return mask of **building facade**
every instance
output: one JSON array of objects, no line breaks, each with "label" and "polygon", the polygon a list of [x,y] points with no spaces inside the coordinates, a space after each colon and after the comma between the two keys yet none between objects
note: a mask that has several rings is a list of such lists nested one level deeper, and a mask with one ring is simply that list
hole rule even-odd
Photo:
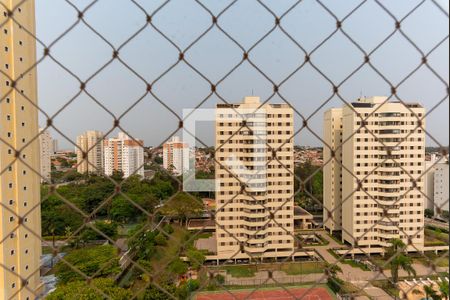
[{"label": "building facade", "polygon": [[[0,21],[2,25],[0,35],[0,133],[2,141],[0,148],[0,218],[1,222],[0,231],[0,299],[25,300],[35,299],[41,287],[40,276],[41,236],[40,193],[40,178],[38,174],[40,170],[38,112],[36,108],[37,102],[37,82],[36,69],[32,67],[36,62],[36,40],[31,36],[35,34],[35,8],[34,1],[0,0]],[[8,17],[11,13],[15,21]]]},{"label": "building facade", "polygon": [[437,164],[435,168],[434,179],[434,204],[433,206],[436,217],[442,217],[443,210],[449,212],[449,170],[448,157],[446,162]]},{"label": "building facade", "polygon": [[53,139],[52,146],[52,151],[53,153],[51,154],[56,154],[59,150],[59,143],[57,139]]},{"label": "building facade", "polygon": [[77,145],[76,149],[77,159],[77,171],[82,174],[91,173],[102,174],[104,170],[104,157],[103,144],[104,134],[99,131],[88,131],[77,137]]},{"label": "building facade", "polygon": [[[418,250],[424,247],[424,215],[425,203],[424,199],[425,143],[424,120],[425,110],[421,105],[413,103],[387,102],[387,98],[381,97],[361,99],[341,109],[333,109],[325,113],[324,162],[333,161],[324,168],[324,212],[325,226],[329,231],[341,230],[343,241],[362,248],[384,248],[389,246],[392,239],[397,238],[402,240],[408,245],[409,239]],[[419,118],[422,123],[419,127]]]},{"label": "building facade", "polygon": [[51,156],[53,153],[53,141],[49,131],[47,130],[40,129],[39,144],[40,142],[40,169],[41,181],[51,183]]},{"label": "building facade", "polygon": [[290,257],[295,253],[293,236],[294,228],[294,154],[293,146],[294,122],[293,110],[290,106],[282,104],[271,105],[271,104],[262,105],[258,97],[246,97],[242,103],[233,105],[218,105],[216,112],[216,218],[217,260],[280,258]]},{"label": "building facade", "polygon": [[[342,149],[340,146],[342,142],[343,129],[342,116],[342,109],[331,109],[325,113],[324,124],[324,140],[326,144],[323,151],[324,161],[323,171],[325,176],[323,180],[324,184],[324,214],[323,218],[324,226],[331,232],[342,230],[342,166],[339,164],[342,160]],[[331,160],[332,151],[337,159]]]},{"label": "building facade", "polygon": [[171,141],[164,144],[163,147],[163,167],[167,170],[178,176],[183,174],[187,170],[189,169],[190,150],[188,145],[182,142],[179,137],[173,137]]},{"label": "building facade", "polygon": [[118,138],[111,138],[104,141],[104,158],[105,174],[109,176],[113,175],[114,171],[122,171],[125,179],[133,175],[139,175],[144,177],[144,154],[143,141],[139,140],[135,140],[131,138],[124,133],[119,133]]}]

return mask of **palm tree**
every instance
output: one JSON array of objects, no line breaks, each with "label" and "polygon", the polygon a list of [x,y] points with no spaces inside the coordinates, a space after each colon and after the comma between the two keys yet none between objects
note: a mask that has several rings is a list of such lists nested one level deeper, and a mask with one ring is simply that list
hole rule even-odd
[{"label": "palm tree", "polygon": [[403,250],[407,247],[401,240],[397,239],[393,239],[390,243],[391,243],[391,247],[387,251],[389,259],[391,259],[390,264],[391,273],[393,282],[397,284],[399,277],[399,271],[402,269],[407,272],[409,276],[416,276],[416,272],[412,266],[413,260],[409,257],[404,254]]},{"label": "palm tree", "polygon": [[333,277],[336,278],[338,273],[342,273],[343,272],[341,268],[337,265],[329,265],[327,268],[328,272],[332,278]]},{"label": "palm tree", "polygon": [[449,282],[448,282],[445,280],[438,284],[439,286],[439,290],[441,294],[442,298],[449,299]]},{"label": "palm tree", "polygon": [[431,299],[433,300],[437,300],[441,299],[441,298],[434,289],[433,286],[430,286],[426,285],[423,287],[426,297],[427,300]]}]

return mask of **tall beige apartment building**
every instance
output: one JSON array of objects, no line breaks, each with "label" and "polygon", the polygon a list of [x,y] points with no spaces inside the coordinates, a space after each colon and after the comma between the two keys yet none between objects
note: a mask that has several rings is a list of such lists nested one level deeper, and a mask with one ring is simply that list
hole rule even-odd
[{"label": "tall beige apartment building", "polygon": [[[424,215],[425,203],[423,194],[424,186],[423,173],[425,169],[425,132],[420,128],[418,118],[423,119],[426,110],[419,104],[413,103],[387,102],[385,96],[361,99],[340,109],[331,109],[325,113],[324,128],[324,159],[325,163],[334,157],[333,161],[327,164],[324,169],[324,215],[325,227],[331,231],[341,231],[343,241],[362,248],[383,248],[389,246],[389,242],[396,237],[408,244],[409,239],[419,251],[424,246]],[[415,185],[412,179],[418,179]]]},{"label": "tall beige apartment building", "polygon": [[[93,173],[102,174],[104,170],[104,153],[103,144],[104,134],[99,131],[88,131],[77,137],[77,146],[76,150],[77,156],[77,168],[78,172],[83,174],[88,173]],[[87,153],[86,157],[83,153]]]},{"label": "tall beige apartment building", "polygon": [[[40,262],[41,250],[40,231],[41,227],[40,204],[40,178],[37,174],[40,170],[39,141],[36,137],[39,133],[38,122],[38,112],[35,106],[37,102],[37,86],[36,69],[31,67],[36,63],[36,42],[30,34],[35,34],[35,10],[34,1],[0,0],[0,133],[2,142],[0,148],[0,265],[0,299],[7,299],[28,300],[35,299],[38,294],[41,285],[40,278]],[[14,21],[7,16],[13,15]]]},{"label": "tall beige apartment building", "polygon": [[[246,97],[242,103],[230,105],[218,105],[216,112],[216,180],[216,199],[217,203],[216,218],[217,256],[218,260],[237,259],[284,258],[292,256],[295,252],[293,235],[294,231],[294,158],[293,141],[294,123],[293,108],[284,104],[261,104],[259,97]],[[274,160],[272,148],[278,150]]]},{"label": "tall beige apartment building", "polygon": [[39,144],[40,142],[40,169],[41,181],[51,183],[51,156],[53,153],[53,140],[48,130],[40,129]]}]

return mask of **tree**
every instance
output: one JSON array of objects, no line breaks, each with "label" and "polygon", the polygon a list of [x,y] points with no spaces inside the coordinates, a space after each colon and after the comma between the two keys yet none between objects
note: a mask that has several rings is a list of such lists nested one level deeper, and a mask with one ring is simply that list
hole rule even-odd
[{"label": "tree", "polygon": [[424,285],[423,288],[425,295],[425,299],[430,300],[428,299],[437,300],[441,300],[441,298],[434,289],[433,286]]},{"label": "tree", "polygon": [[82,216],[73,209],[67,204],[62,201],[58,196],[54,195],[48,195],[48,187],[43,187],[41,193],[43,200],[41,205],[42,215],[41,219],[42,233],[43,236],[50,236],[54,234],[59,236],[65,234],[65,228],[70,228],[73,232],[79,228],[83,225],[83,220]]},{"label": "tree", "polygon": [[443,298],[444,298],[448,300],[449,298],[449,282],[445,280],[444,280],[439,283],[439,290]]},{"label": "tree", "polygon": [[431,209],[425,209],[425,212],[424,213],[426,218],[433,218],[434,216],[434,211]]},{"label": "tree", "polygon": [[120,270],[117,253],[116,249],[112,246],[108,245],[94,247],[75,250],[64,257],[64,261],[60,261],[56,266],[56,275],[59,281],[59,283],[64,284],[71,282],[84,280],[85,278],[78,273],[75,269],[80,271],[87,276],[93,276],[94,274],[98,277],[103,277],[118,273]]},{"label": "tree", "polygon": [[345,283],[344,281],[337,277],[338,273],[342,273],[342,269],[337,265],[328,265],[326,269],[328,273],[328,277],[327,284],[330,288],[332,290],[336,293],[340,292]]},{"label": "tree", "polygon": [[179,286],[176,290],[175,294],[179,300],[186,300],[190,298],[191,293],[192,293],[199,289],[200,285],[200,282],[197,280],[190,280],[185,283]]},{"label": "tree", "polygon": [[170,272],[179,276],[186,274],[188,270],[188,267],[186,263],[181,260],[181,259],[178,258],[172,262],[169,266],[169,270]]},{"label": "tree", "polygon": [[110,176],[115,182],[120,184],[123,181],[124,177],[124,173],[120,170],[114,170],[112,175]]},{"label": "tree", "polygon": [[166,284],[160,285],[161,289],[153,285],[151,285],[147,288],[143,297],[143,300],[165,300],[170,299],[169,295],[175,296],[176,289],[175,287],[172,283],[168,283]]},{"label": "tree", "polygon": [[129,231],[128,247],[132,253],[136,253],[138,259],[141,259],[150,261],[155,253],[155,246],[156,248],[155,238],[159,233],[156,231],[151,231],[148,226],[146,228],[147,223],[143,223],[136,226],[136,227]]},{"label": "tree", "polygon": [[167,244],[167,240],[166,236],[162,233],[160,233],[155,237],[155,241],[156,245],[161,246],[166,246]]},{"label": "tree", "polygon": [[388,258],[390,259],[390,266],[393,283],[397,283],[399,278],[399,270],[402,269],[407,272],[409,276],[416,276],[416,272],[412,265],[413,262],[411,257],[406,256],[404,253],[406,246],[402,240],[396,239],[390,240],[391,246],[387,251]]},{"label": "tree", "polygon": [[113,300],[127,300],[132,298],[132,292],[128,290],[118,287],[113,280],[109,279],[102,278],[100,279],[94,279],[90,285],[87,284],[86,281],[78,281],[59,286],[56,290],[49,295],[46,299],[51,300],[105,300],[104,294]]},{"label": "tree", "polygon": [[182,224],[186,221],[191,217],[198,216],[202,212],[204,208],[203,203],[199,200],[192,197],[184,193],[180,193],[173,198],[169,201],[165,203],[161,210],[161,213],[172,218],[175,218],[180,220]]},{"label": "tree", "polygon": [[206,259],[205,255],[200,251],[196,249],[191,249],[186,252],[187,259],[188,258],[192,268],[198,271],[203,265]]},{"label": "tree", "polygon": [[[96,228],[98,230],[95,230],[89,226],[88,227],[81,235],[81,240],[85,241],[106,240],[107,240],[106,236],[113,240],[116,240],[118,236],[118,224],[114,222],[101,221],[97,221],[92,224],[92,226]],[[98,231],[99,231],[104,234],[103,235],[97,232]]]},{"label": "tree", "polygon": [[112,199],[111,207],[109,211],[109,217],[113,220],[120,223],[127,223],[134,219],[138,213],[136,207],[134,206],[126,199],[121,195],[114,197],[113,201]]}]

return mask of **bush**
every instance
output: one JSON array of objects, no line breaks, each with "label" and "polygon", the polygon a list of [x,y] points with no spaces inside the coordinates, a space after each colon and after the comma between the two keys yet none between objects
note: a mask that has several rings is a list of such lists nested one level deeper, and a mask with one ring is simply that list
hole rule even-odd
[{"label": "bush", "polygon": [[[87,228],[81,235],[81,239],[84,241],[107,240],[107,237],[113,240],[116,240],[118,236],[118,224],[114,222],[102,221],[97,221],[91,226],[94,226],[96,230],[95,230],[91,228]],[[96,231],[99,231],[103,234],[101,234]]]},{"label": "bush", "polygon": [[183,275],[188,272],[188,268],[187,264],[180,259],[178,258],[170,264],[169,269],[170,272],[175,274],[179,276]]},{"label": "bush", "polygon": [[[56,275],[60,284],[63,284],[74,281],[81,281],[85,279],[76,271],[68,265],[69,264],[84,274],[88,276],[96,275],[98,277],[103,277],[118,273],[120,270],[117,253],[116,249],[113,246],[108,245],[104,246],[100,246],[91,248],[86,248],[73,251],[64,258],[67,263],[61,261],[56,266]],[[97,271],[101,270],[101,272]]]},{"label": "bush", "polygon": [[168,234],[172,234],[174,233],[174,229],[173,228],[170,224],[166,224],[163,228],[164,232],[166,232]]},{"label": "bush", "polygon": [[330,289],[335,293],[339,293],[342,289],[344,282],[338,278],[332,277],[328,279],[327,284]]},{"label": "bush", "polygon": [[223,275],[219,274],[218,273],[215,277],[215,281],[220,285],[224,285],[225,283],[225,277]]},{"label": "bush", "polygon": [[202,267],[206,259],[205,255],[201,252],[196,249],[191,249],[187,251],[186,255],[193,269],[198,270]]},{"label": "bush", "polygon": [[48,300],[56,300],[79,299],[102,300],[106,298],[101,294],[97,291],[99,290],[108,296],[113,300],[128,300],[133,296],[131,292],[122,288],[116,286],[114,281],[110,279],[103,279],[94,279],[90,286],[84,281],[80,281],[69,283],[66,285],[59,286],[56,290],[47,297]]},{"label": "bush", "polygon": [[159,233],[155,238],[155,241],[156,245],[161,246],[165,246],[167,245],[167,241],[166,237],[163,233]]}]

